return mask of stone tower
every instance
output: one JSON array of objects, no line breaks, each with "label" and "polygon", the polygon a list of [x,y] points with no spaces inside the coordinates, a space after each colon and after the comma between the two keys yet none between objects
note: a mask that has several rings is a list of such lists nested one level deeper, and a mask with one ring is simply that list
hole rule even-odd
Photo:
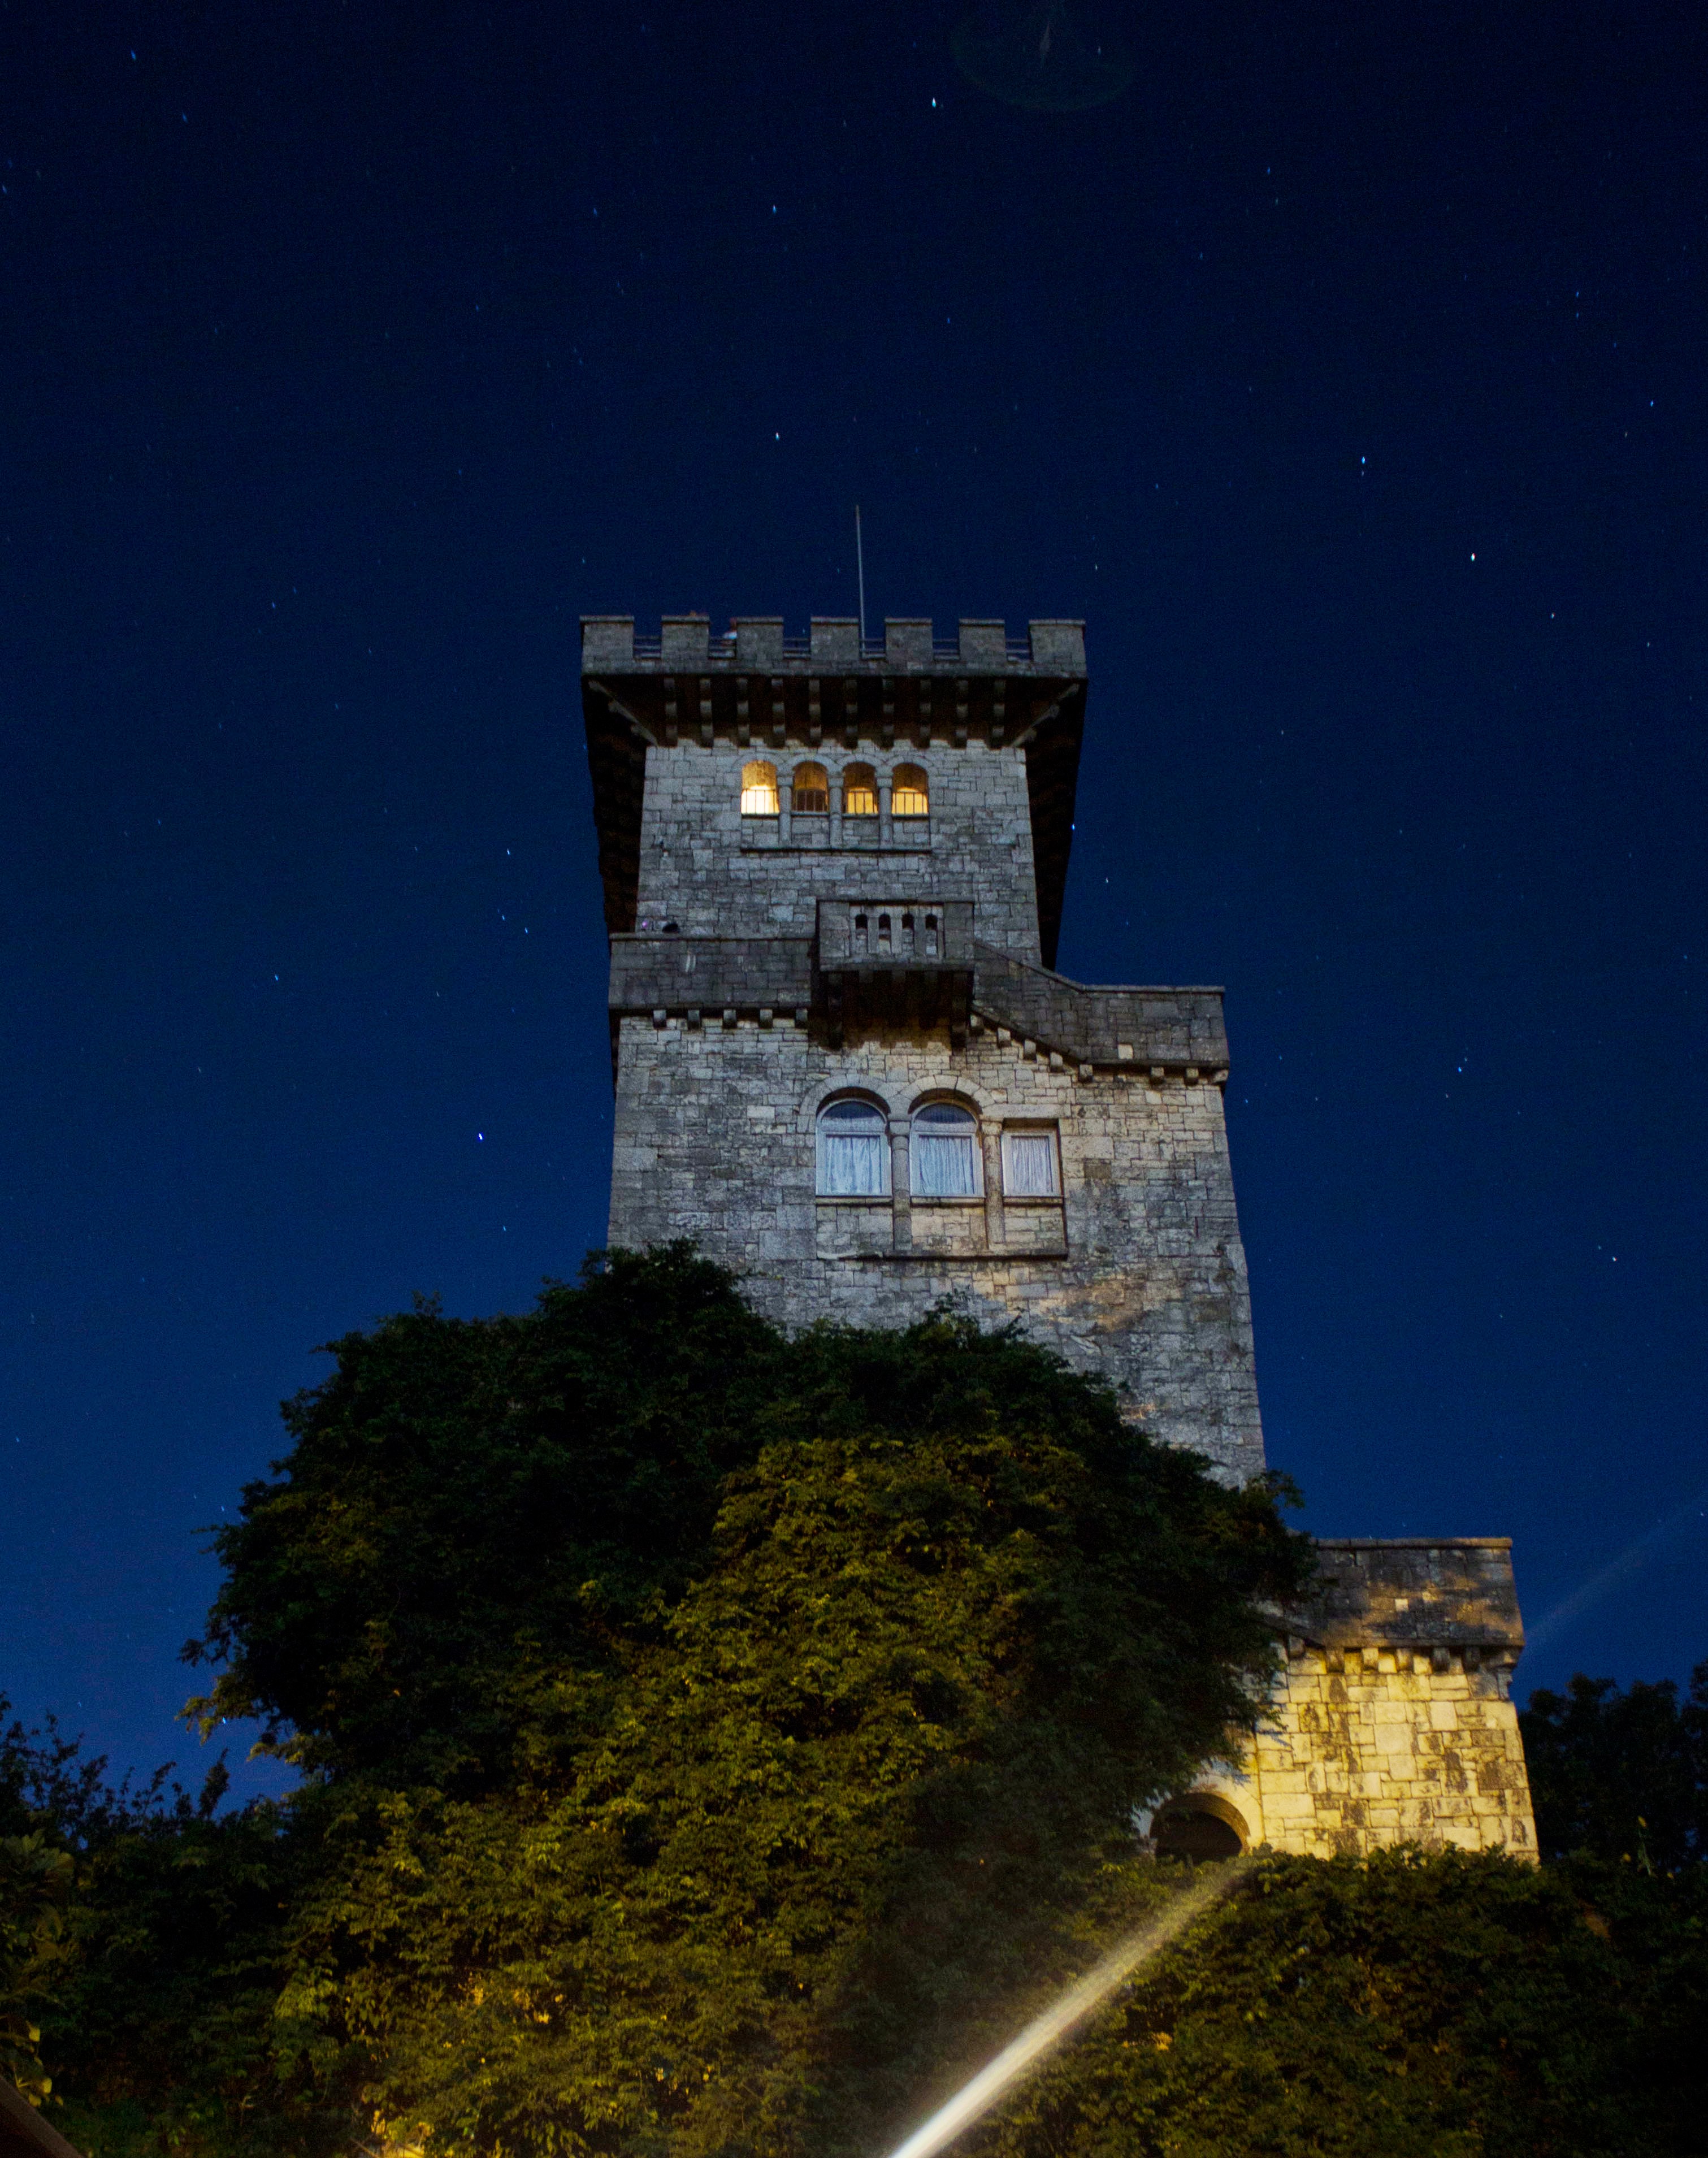
[{"label": "stone tower", "polygon": [[[611,958],[610,1010],[617,1101],[610,1242],[635,1249],[686,1236],[742,1276],[752,1301],[786,1327],[821,1317],[897,1326],[947,1301],[991,1324],[1015,1320],[1078,1368],[1107,1377],[1133,1420],[1240,1481],[1263,1469],[1249,1302],[1222,1110],[1229,1057],[1218,989],[1086,986],[1054,973],[1086,700],[1083,624],[1040,620],[1017,642],[999,622],[967,621],[942,644],[928,621],[890,620],[876,643],[853,620],[814,619],[806,639],[786,638],[780,618],[746,617],[715,638],[704,616],[674,616],[645,641],[626,616],[583,619],[583,697]],[[1357,1848],[1406,1837],[1528,1848],[1530,1813],[1507,1680],[1522,1639],[1504,1542],[1324,1545],[1324,1593],[1310,1611],[1287,1614],[1289,1680],[1251,1759],[1164,1810],[1158,1833],[1181,1843],[1263,1840],[1293,1850]]]}]

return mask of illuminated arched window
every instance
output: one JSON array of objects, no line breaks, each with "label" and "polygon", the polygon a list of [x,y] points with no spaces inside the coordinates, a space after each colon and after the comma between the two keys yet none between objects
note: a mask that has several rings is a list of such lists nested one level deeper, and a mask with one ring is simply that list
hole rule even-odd
[{"label": "illuminated arched window", "polygon": [[956,1102],[936,1102],[926,1104],[914,1113],[911,1144],[911,1180],[913,1195],[921,1198],[977,1197],[981,1194],[980,1154],[976,1121],[969,1111]]},{"label": "illuminated arched window", "polygon": [[875,817],[880,813],[875,775],[872,766],[857,762],[844,768],[842,779],[842,808],[844,817]]},{"label": "illuminated arched window", "polygon": [[771,762],[761,760],[747,762],[742,771],[740,808],[743,815],[776,816],[780,813],[777,769]]},{"label": "illuminated arched window", "polygon": [[803,762],[795,767],[792,786],[792,808],[794,813],[807,814],[828,813],[829,804],[828,777],[824,767],[816,762]]},{"label": "illuminated arched window", "polygon": [[832,1102],[820,1112],[818,1121],[818,1192],[823,1195],[840,1197],[886,1196],[890,1190],[890,1149],[886,1113],[870,1100],[844,1097]]},{"label": "illuminated arched window", "polygon": [[928,782],[925,771],[916,765],[906,764],[896,767],[893,776],[891,806],[893,815],[899,818],[926,816],[929,813]]}]

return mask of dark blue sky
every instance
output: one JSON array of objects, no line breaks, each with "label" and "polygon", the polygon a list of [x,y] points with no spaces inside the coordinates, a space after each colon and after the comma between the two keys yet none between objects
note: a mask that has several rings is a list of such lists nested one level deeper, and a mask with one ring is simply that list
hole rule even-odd
[{"label": "dark blue sky", "polygon": [[0,8],[0,671],[5,1024],[0,1196],[0,1688],[138,1763],[195,1755],[171,1721],[191,1681],[174,1660],[214,1587],[199,1535],[280,1447],[276,1403],[326,1368],[312,1346],[429,1291],[461,1314],[519,1307],[602,1236],[610,1117],[602,934],[575,671],[581,611],[852,612],[852,504],[864,503],[870,612],[1085,616],[1093,679],[1061,966],[1089,980],[1226,983],[1235,1061],[1228,1101],[1270,1444],[1324,1532],[1509,1532],[1533,1626],[1616,1567],[1616,1578],[1545,1628],[1520,1679],[1680,1675],[1705,1654],[1703,861],[1708,194],[1700,106],[1708,34],[1689,7],[1105,8],[1138,65],[1131,90],[1093,111],[1022,111],[957,73],[954,6],[59,5]]}]

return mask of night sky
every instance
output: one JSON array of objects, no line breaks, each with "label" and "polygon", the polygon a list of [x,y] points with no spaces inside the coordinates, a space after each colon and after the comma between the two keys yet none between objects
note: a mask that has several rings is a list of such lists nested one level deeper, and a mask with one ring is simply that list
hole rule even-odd
[{"label": "night sky", "polygon": [[1226,984],[1234,1065],[1227,1099],[1269,1445],[1323,1533],[1510,1533],[1533,1646],[1519,1691],[1573,1671],[1678,1677],[1708,1650],[1708,1449],[1704,1447],[1704,792],[1708,29],[1696,6],[1057,7],[1058,80],[1121,93],[1084,111],[1027,109],[1029,48],[998,97],[957,65],[957,5],[87,5],[11,0],[0,9],[0,798],[5,1028],[0,1061],[0,1687],[29,1717],[52,1707],[120,1763],[206,1764],[172,1718],[195,1679],[175,1660],[215,1587],[204,1534],[282,1445],[276,1403],[327,1371],[314,1346],[428,1292],[457,1314],[519,1309],[603,1238],[611,1116],[603,936],[576,678],[581,612],[853,613],[853,505],[864,507],[869,615],[1084,616],[1092,679],[1060,967],[1081,980]]}]

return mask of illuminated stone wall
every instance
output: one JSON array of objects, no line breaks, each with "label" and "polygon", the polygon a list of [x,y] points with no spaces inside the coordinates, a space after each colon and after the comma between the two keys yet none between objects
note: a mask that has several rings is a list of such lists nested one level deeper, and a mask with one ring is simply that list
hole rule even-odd
[{"label": "illuminated stone wall", "polygon": [[1310,1608],[1288,1616],[1287,1663],[1272,1711],[1239,1774],[1206,1778],[1198,1795],[1215,1801],[1220,1819],[1231,1809],[1242,1842],[1308,1856],[1357,1853],[1404,1842],[1535,1856],[1535,1830],[1525,1759],[1509,1686],[1523,1639],[1506,1539],[1324,1542],[1322,1585]]}]

